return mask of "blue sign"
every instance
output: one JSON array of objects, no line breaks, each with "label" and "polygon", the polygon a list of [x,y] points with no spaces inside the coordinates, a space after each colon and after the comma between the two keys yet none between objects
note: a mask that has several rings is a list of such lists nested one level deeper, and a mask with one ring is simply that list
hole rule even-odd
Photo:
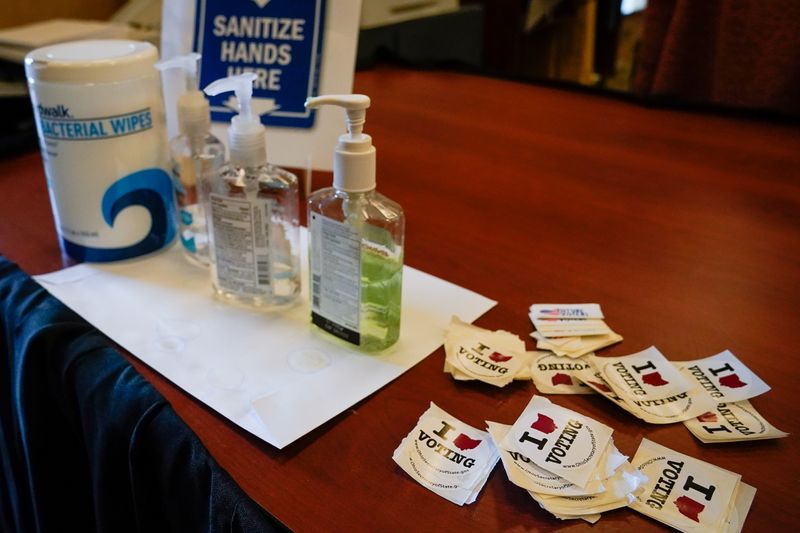
[{"label": "blue sign", "polygon": [[[217,79],[246,72],[255,72],[258,77],[254,83],[253,98],[253,110],[260,115],[264,125],[303,128],[312,128],[314,121],[314,112],[303,107],[306,98],[317,94],[321,62],[325,7],[325,0],[197,0],[196,12],[194,50],[202,54],[202,63],[199,75],[201,89]],[[231,93],[209,97],[213,121],[228,122],[237,113]]]}]

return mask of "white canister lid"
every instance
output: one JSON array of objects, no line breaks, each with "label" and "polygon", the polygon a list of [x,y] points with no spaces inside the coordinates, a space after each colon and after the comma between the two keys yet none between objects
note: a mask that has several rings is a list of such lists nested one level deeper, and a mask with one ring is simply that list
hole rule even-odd
[{"label": "white canister lid", "polygon": [[154,75],[154,65],[158,58],[157,48],[150,43],[130,40],[85,40],[64,43],[42,47],[28,53],[25,58],[25,68],[29,83],[42,82],[77,83],[108,83],[129,80]]}]

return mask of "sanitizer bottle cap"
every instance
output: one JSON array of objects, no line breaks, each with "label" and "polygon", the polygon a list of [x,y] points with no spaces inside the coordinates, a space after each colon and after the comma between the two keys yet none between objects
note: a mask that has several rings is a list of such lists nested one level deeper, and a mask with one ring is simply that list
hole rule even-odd
[{"label": "sanitizer bottle cap", "polygon": [[376,181],[376,150],[369,135],[362,133],[363,126],[365,122],[366,112],[370,105],[370,100],[368,96],[359,94],[347,95],[324,95],[307,99],[305,105],[309,108],[315,108],[325,105],[334,105],[344,108],[346,113],[346,125],[348,133],[340,136],[337,148],[334,153],[334,188],[347,192],[365,192],[375,189]]},{"label": "sanitizer bottle cap", "polygon": [[190,53],[158,62],[155,66],[160,72],[171,69],[182,69],[185,74],[186,90],[178,99],[178,117],[180,133],[191,136],[205,135],[210,129],[210,111],[208,101],[198,87],[197,71],[201,55],[197,53]]},{"label": "sanitizer bottle cap", "polygon": [[257,75],[251,71],[217,80],[207,86],[203,91],[212,96],[231,91],[235,92],[239,112],[238,116],[233,117],[229,131],[229,143],[231,163],[238,167],[257,167],[266,164],[266,142],[265,129],[258,117],[252,111],[251,103],[253,88],[253,82],[257,79]]}]

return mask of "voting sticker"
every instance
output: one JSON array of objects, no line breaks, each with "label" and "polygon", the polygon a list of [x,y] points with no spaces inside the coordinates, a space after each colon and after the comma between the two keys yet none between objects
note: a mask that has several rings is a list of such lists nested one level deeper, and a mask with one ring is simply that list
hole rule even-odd
[{"label": "voting sticker", "polygon": [[724,529],[726,533],[741,533],[744,524],[757,491],[754,487],[741,481],[737,486],[737,490],[734,496],[733,504],[725,525]]},{"label": "voting sticker", "polygon": [[717,403],[731,403],[752,398],[769,391],[770,387],[729,351],[726,350],[716,355],[698,360],[674,363],[689,380],[696,381],[708,395],[712,397]]},{"label": "voting sticker", "polygon": [[613,429],[588,417],[554,404],[542,396],[534,396],[528,405],[509,431],[502,445],[505,449],[519,452],[539,466],[566,479],[583,488],[588,484],[610,441]]},{"label": "voting sticker", "polygon": [[446,354],[444,370],[458,380],[479,380],[500,387],[510,384],[518,375],[528,372],[531,356],[525,350],[525,343],[517,336],[502,330],[494,331],[488,330],[465,323],[453,316],[447,332],[444,345]]},{"label": "voting sticker", "polygon": [[712,410],[684,422],[693,435],[703,442],[707,443],[724,442],[735,442],[749,440],[762,440],[787,437],[789,435],[773,426],[757,412],[750,402],[744,400],[736,403],[720,403]]},{"label": "voting sticker", "polygon": [[692,387],[691,383],[653,346],[633,354],[620,357],[595,357],[590,359],[595,368],[601,371],[606,380],[623,399],[627,400],[633,398],[645,400],[664,398],[689,391]]},{"label": "voting sticker", "polygon": [[568,357],[561,357],[549,352],[532,352],[535,356],[531,366],[532,379],[538,391],[547,394],[594,394],[594,391],[577,377],[579,372],[592,367],[585,361]]},{"label": "voting sticker", "polygon": [[572,515],[580,515],[601,513],[630,505],[636,499],[635,495],[642,492],[644,484],[648,481],[647,477],[627,462],[615,472],[614,476],[606,481],[608,489],[598,494],[578,496],[548,496],[529,492],[533,498],[549,511],[555,514]]},{"label": "voting sticker", "polygon": [[682,531],[698,530],[711,531],[723,531],[735,502],[733,498],[741,477],[737,474],[675,451],[643,438],[632,464],[649,478],[643,491],[631,506],[635,510]]},{"label": "voting sticker", "polygon": [[631,399],[620,405],[639,418],[647,422],[655,424],[669,424],[685,421],[706,412],[714,407],[714,402],[697,388],[690,391],[658,399],[645,400],[641,399]]},{"label": "voting sticker", "polygon": [[578,358],[595,351],[622,341],[623,337],[613,332],[603,335],[594,335],[570,337],[547,338],[538,331],[531,332],[531,335],[537,342],[537,348],[551,351],[557,355],[574,358]]},{"label": "voting sticker", "polygon": [[604,378],[601,373],[592,366],[577,371],[575,375],[584,383],[591,388],[597,393],[618,404],[625,409],[628,410],[624,400],[618,395],[617,395]]},{"label": "voting sticker", "polygon": [[579,487],[571,482],[533,463],[530,459],[518,452],[505,449],[501,444],[512,426],[487,421],[489,431],[496,446],[499,450],[504,469],[510,481],[521,488],[541,494],[550,495],[573,496],[595,494],[605,491],[605,487],[600,480],[595,480],[589,483],[585,488]]},{"label": "voting sticker", "polygon": [[534,304],[530,306],[529,313],[531,318],[540,319],[603,319],[604,317],[599,304],[587,303],[589,304]]},{"label": "voting sticker", "polygon": [[431,402],[429,408],[419,419],[416,425],[394,452],[392,458],[405,472],[421,485],[456,504],[462,505],[474,502],[499,458],[499,454],[489,434],[463,423]]}]

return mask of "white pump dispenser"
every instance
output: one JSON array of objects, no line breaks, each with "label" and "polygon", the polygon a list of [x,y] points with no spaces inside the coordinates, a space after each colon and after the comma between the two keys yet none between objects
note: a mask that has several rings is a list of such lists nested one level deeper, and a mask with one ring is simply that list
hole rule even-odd
[{"label": "white pump dispenser", "polygon": [[198,87],[197,71],[201,55],[197,53],[190,53],[158,62],[155,66],[159,71],[165,71],[173,69],[182,69],[185,74],[186,91],[180,95],[177,103],[179,128],[180,134],[193,135],[206,134],[210,128],[210,110],[208,101]]},{"label": "white pump dispenser", "polygon": [[225,160],[225,148],[222,142],[210,133],[210,111],[209,104],[205,96],[198,88],[198,66],[201,56],[195,52],[161,61],[154,66],[161,72],[178,68],[184,72],[186,89],[179,97],[177,103],[179,134],[171,139],[169,143],[173,178],[180,221],[180,238],[186,255],[192,262],[205,266],[209,265],[208,238],[205,213],[207,209],[207,199],[202,182],[209,180],[218,173]]},{"label": "white pump dispenser", "polygon": [[215,96],[225,92],[234,92],[237,100],[239,114],[232,118],[229,130],[229,147],[231,164],[240,167],[258,167],[267,163],[265,129],[258,116],[253,114],[251,103],[253,90],[253,82],[258,78],[254,72],[246,72],[241,74],[217,80],[208,85],[204,90],[207,94]]},{"label": "white pump dispenser", "polygon": [[340,136],[337,148],[334,153],[334,188],[348,192],[364,192],[375,189],[376,183],[376,150],[369,135],[362,132],[366,119],[366,111],[371,104],[369,96],[358,94],[346,94],[344,95],[327,95],[309,98],[305,102],[306,107],[315,108],[325,105],[334,105],[344,108],[346,113],[346,124],[348,133]]},{"label": "white pump dispenser", "polygon": [[277,310],[292,305],[300,294],[299,188],[297,176],[287,171],[269,164],[266,156],[265,129],[251,108],[252,86],[258,75],[248,72],[214,81],[204,89],[210,96],[233,91],[237,99],[239,115],[232,118],[229,134],[230,160],[209,184],[209,207],[207,219],[211,246],[211,279],[216,295],[224,301],[260,308]]}]

